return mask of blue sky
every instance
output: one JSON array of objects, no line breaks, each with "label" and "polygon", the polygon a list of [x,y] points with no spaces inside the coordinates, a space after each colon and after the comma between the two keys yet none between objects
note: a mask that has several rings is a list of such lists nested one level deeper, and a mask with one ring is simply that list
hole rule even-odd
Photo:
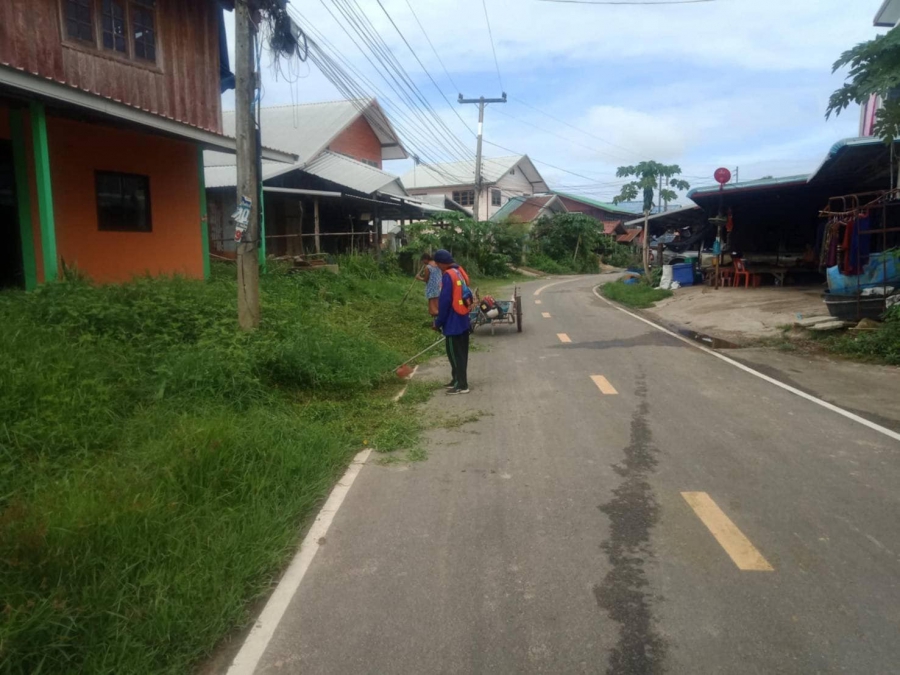
[{"label": "blue sky", "polygon": [[[831,65],[842,51],[878,33],[871,21],[882,0],[725,0],[676,6],[595,6],[523,0],[486,0],[503,84],[510,102],[487,108],[484,139],[531,156],[551,186],[608,200],[618,192],[617,166],[650,159],[679,164],[692,185],[707,184],[717,166],[740,167],[740,180],[812,171],[836,140],[857,134],[858,108],[825,122],[824,112],[829,94],[842,83],[842,74],[831,75]],[[446,96],[455,102],[458,87],[466,96],[497,96],[502,90],[494,63],[481,0],[381,0]],[[461,122],[417,63],[375,0],[356,0],[439,115],[465,145],[474,148],[475,106],[456,106]],[[291,62],[277,75],[264,56],[264,106],[337,99],[341,93],[310,63]],[[406,108],[326,9],[346,0],[293,0],[293,6],[349,60],[388,95],[387,108]],[[439,160],[450,158],[431,138],[417,142],[404,137],[411,149]],[[415,10],[449,72],[448,78],[416,22],[409,5]],[[399,174],[407,170],[409,162],[387,162],[384,169]],[[510,154],[486,144],[487,157]],[[233,107],[233,97],[225,96],[225,108]],[[574,172],[578,176],[550,167],[546,163]]]}]

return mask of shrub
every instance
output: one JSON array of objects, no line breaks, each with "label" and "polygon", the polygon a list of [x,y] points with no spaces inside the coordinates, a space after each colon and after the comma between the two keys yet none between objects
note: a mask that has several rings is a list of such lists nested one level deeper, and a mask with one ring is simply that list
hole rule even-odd
[{"label": "shrub", "polygon": [[371,396],[394,366],[435,339],[410,301],[403,312],[397,306],[409,283],[368,257],[343,257],[341,275],[321,271],[287,274],[274,265],[262,279],[263,325],[247,335],[237,329],[234,266],[214,265],[212,280],[138,279],[126,284],[95,287],[79,279],[47,285],[32,293],[0,292],[0,502],[0,593],[5,609],[0,620],[0,660],[3,672],[130,674],[189,672],[222,636],[246,620],[246,603],[264,593],[295,545],[299,527],[366,438],[392,449],[415,441],[419,417],[383,395]]}]

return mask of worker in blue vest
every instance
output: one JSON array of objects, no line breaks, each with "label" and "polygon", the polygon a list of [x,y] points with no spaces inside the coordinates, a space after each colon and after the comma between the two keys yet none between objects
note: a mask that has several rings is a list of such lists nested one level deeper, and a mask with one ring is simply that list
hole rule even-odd
[{"label": "worker in blue vest", "polygon": [[434,321],[434,330],[441,330],[446,339],[446,348],[451,367],[452,379],[445,387],[449,395],[469,394],[467,374],[470,328],[469,309],[473,301],[473,296],[469,286],[469,279],[464,269],[455,263],[453,257],[448,251],[442,249],[434,252],[434,261],[443,272],[440,295],[438,302],[438,313]]}]

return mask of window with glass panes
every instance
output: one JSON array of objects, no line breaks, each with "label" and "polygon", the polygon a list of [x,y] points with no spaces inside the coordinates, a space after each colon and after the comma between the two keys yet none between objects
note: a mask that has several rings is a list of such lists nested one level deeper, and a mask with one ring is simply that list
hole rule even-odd
[{"label": "window with glass panes", "polygon": [[155,25],[155,0],[137,0],[132,3],[132,25],[134,44],[134,54],[136,58],[155,62],[156,58]]},{"label": "window with glass panes", "polygon": [[498,189],[491,189],[491,202],[492,206],[501,206],[501,191]]},{"label": "window with glass panes", "polygon": [[96,171],[95,175],[98,216],[98,228],[102,231],[135,232],[152,232],[150,197],[150,180],[147,176],[123,173]]},{"label": "window with glass panes", "polygon": [[466,190],[464,191],[453,191],[452,196],[453,200],[462,206],[474,206],[474,190]]},{"label": "window with glass panes", "polygon": [[[65,38],[131,59],[152,63],[157,62],[156,7],[156,0],[62,0],[64,9]],[[95,22],[100,26],[99,34],[95,33],[94,26]]]},{"label": "window with glass panes", "polygon": [[86,42],[95,43],[95,38],[93,28],[93,0],[65,0],[64,8],[65,12],[66,36],[71,39]]}]

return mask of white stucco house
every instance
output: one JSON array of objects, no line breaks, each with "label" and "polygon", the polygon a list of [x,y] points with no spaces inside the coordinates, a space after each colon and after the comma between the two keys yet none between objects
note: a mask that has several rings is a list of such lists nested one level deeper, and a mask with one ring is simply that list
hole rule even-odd
[{"label": "white stucco house", "polygon": [[[527,154],[495,158],[484,158],[482,164],[483,187],[479,203],[478,220],[487,220],[513,197],[531,196],[540,193],[545,193],[550,189]],[[459,162],[416,166],[401,177],[401,181],[412,198],[441,195],[467,209],[473,209],[475,202],[475,160],[468,162]]]}]

